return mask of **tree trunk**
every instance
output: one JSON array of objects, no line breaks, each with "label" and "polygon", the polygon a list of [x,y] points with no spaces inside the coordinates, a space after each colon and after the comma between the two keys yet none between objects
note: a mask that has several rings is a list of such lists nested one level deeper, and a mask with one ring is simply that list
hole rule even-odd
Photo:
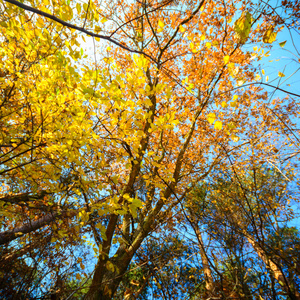
[{"label": "tree trunk", "polygon": [[90,286],[89,290],[84,299],[87,300],[108,300],[112,298],[116,291],[121,281],[123,276],[128,268],[129,265],[134,254],[134,252],[129,252],[126,248],[121,246],[114,257],[107,259],[104,257],[99,258],[99,261],[95,269],[95,271],[91,286]]},{"label": "tree trunk", "polygon": [[201,233],[197,224],[194,224],[194,229],[197,237],[200,253],[201,258],[205,277],[205,284],[208,298],[213,296],[214,290],[214,281],[212,275],[211,269],[210,267],[208,258],[205,250]]},{"label": "tree trunk", "polygon": [[[127,270],[134,255],[148,234],[152,231],[152,227],[155,222],[154,216],[158,213],[155,210],[144,218],[144,222],[136,229],[131,242],[120,245],[116,253],[112,258],[108,258],[113,232],[109,228],[114,226],[114,221],[110,222],[112,226],[108,225],[106,233],[107,239],[103,248],[104,254],[99,256],[99,258],[90,288],[84,299],[87,300],[108,300],[112,298],[118,287],[124,275]],[[114,220],[113,216],[110,220]]]},{"label": "tree trunk", "polygon": [[297,290],[293,291],[293,288],[287,277],[285,276],[280,268],[269,258],[261,246],[254,241],[249,235],[246,235],[248,242],[251,244],[258,255],[262,260],[265,264],[267,268],[271,271],[274,277],[279,283],[287,294],[292,300],[300,300],[300,294]]}]

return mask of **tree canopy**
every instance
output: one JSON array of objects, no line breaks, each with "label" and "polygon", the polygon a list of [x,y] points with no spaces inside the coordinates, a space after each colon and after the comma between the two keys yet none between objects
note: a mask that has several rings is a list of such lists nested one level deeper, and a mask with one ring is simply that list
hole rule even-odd
[{"label": "tree canopy", "polygon": [[[298,48],[300,1],[282,1],[280,6],[272,1],[180,0],[75,1],[69,0],[3,0],[0,5],[0,83],[1,87],[0,118],[0,254],[0,296],[6,299],[207,299],[280,299],[284,296],[292,300],[300,299],[299,231],[293,223],[297,218],[298,193],[299,119],[299,95],[290,82],[297,77],[300,59]],[[290,64],[268,75],[269,57],[278,48],[287,50]],[[286,42],[276,39],[282,34],[291,34]]]}]

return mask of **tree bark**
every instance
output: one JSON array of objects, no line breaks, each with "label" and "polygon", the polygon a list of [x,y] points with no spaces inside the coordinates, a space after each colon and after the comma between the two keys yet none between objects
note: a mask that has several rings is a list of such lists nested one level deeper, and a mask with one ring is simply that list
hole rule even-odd
[{"label": "tree bark", "polygon": [[108,300],[112,298],[116,291],[129,265],[134,254],[134,252],[130,252],[125,248],[121,246],[117,252],[115,256],[110,259],[100,258],[98,263],[95,269],[95,273],[89,290],[84,299],[87,300]]},{"label": "tree bark", "polygon": [[73,212],[50,213],[34,221],[30,221],[29,223],[15,228],[14,229],[5,231],[0,233],[0,245],[6,244],[18,238],[23,235],[28,233],[33,232],[47,225],[51,225],[49,224],[55,220],[55,219],[64,217],[68,215],[70,217],[74,216],[77,213],[73,211]]},{"label": "tree bark", "polygon": [[207,298],[212,297],[214,293],[214,281],[213,279],[211,270],[205,248],[204,247],[202,236],[199,228],[197,224],[194,224],[194,229],[197,237],[200,253],[201,258],[205,277],[205,285],[207,293]]}]

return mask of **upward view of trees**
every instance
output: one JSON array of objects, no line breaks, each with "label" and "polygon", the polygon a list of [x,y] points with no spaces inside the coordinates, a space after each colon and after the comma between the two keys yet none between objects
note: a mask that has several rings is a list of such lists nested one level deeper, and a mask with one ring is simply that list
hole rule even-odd
[{"label": "upward view of trees", "polygon": [[[299,63],[299,1],[246,1],[208,0],[105,0],[71,1],[57,0],[30,1],[2,0],[0,4],[0,180],[0,299],[275,299],[300,300],[300,238],[298,222],[299,189],[298,160],[300,151],[298,75]],[[285,62],[277,65],[268,58],[278,51],[286,51]]]}]

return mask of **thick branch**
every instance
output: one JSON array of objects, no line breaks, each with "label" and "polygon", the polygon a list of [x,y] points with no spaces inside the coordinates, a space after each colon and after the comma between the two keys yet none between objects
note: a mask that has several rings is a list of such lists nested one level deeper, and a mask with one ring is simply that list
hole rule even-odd
[{"label": "thick branch", "polygon": [[[14,230],[8,230],[0,233],[0,245],[6,244],[14,240],[23,235],[28,233],[33,232],[47,225],[49,225],[57,218],[61,218],[67,215],[67,214],[66,210],[65,212],[58,214],[60,213],[51,213],[44,216],[34,221],[31,221],[27,224],[18,227],[13,229]],[[71,217],[75,215],[77,211],[72,211],[74,212],[68,213],[68,216]]]},{"label": "thick branch", "polygon": [[13,204],[21,204],[31,202],[35,200],[43,199],[47,194],[50,194],[45,191],[43,191],[37,194],[33,195],[32,195],[28,193],[17,194],[15,195],[10,195],[0,198],[0,201]]}]

